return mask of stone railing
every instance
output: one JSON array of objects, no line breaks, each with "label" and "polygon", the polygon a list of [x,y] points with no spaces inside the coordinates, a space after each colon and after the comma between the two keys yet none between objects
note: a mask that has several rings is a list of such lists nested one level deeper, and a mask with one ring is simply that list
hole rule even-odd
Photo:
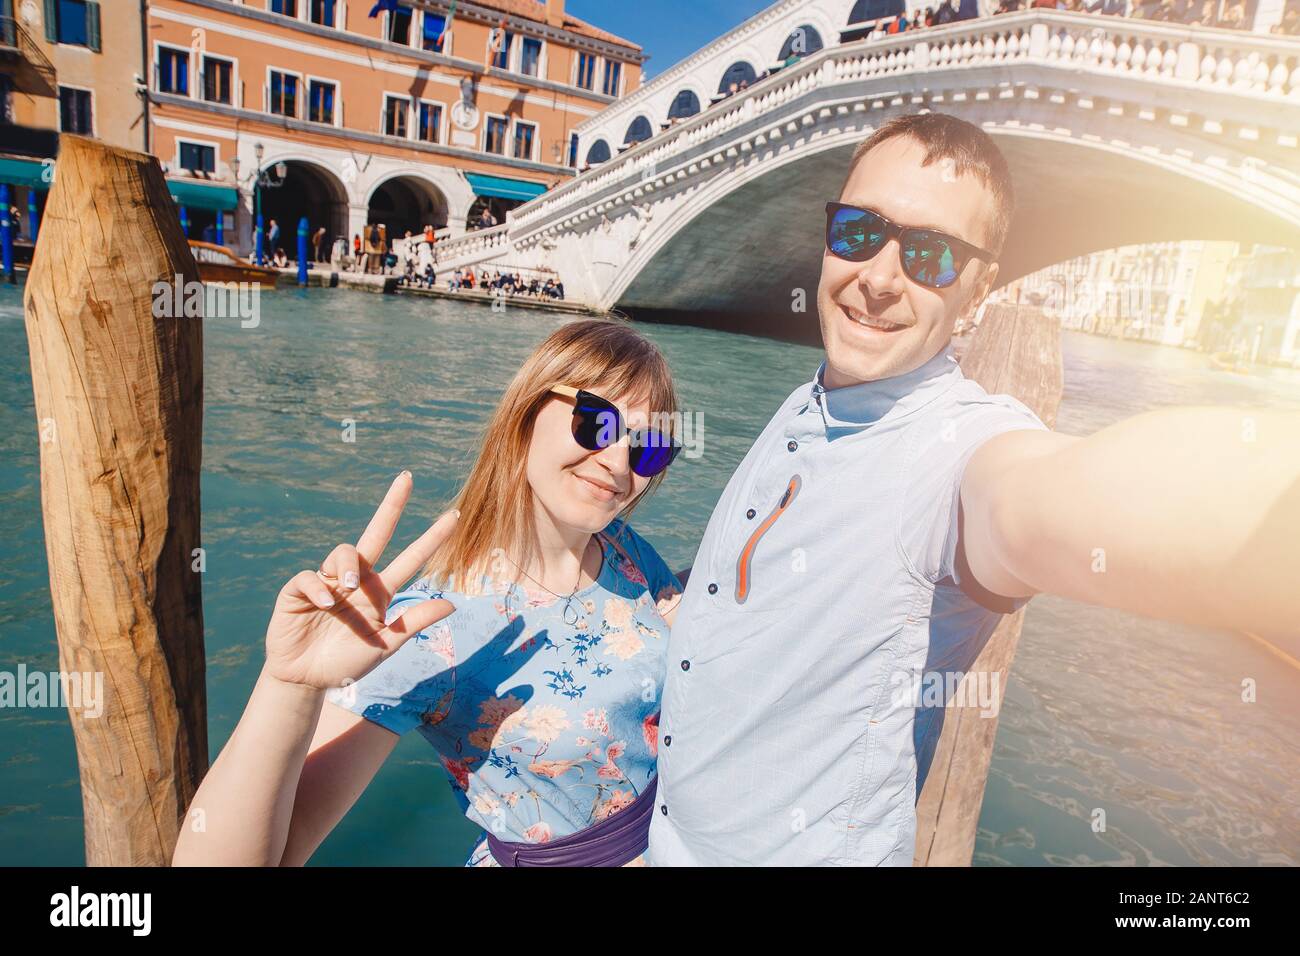
[{"label": "stone railing", "polygon": [[[963,83],[955,71],[985,71],[972,85],[987,90],[991,67],[998,78],[991,86],[1012,86],[1014,75],[1001,69],[1028,64],[1070,72],[1069,86],[1088,96],[1089,74],[1098,88],[1111,76],[1152,85],[1143,102],[1168,109],[1171,97],[1178,96],[1180,109],[1193,109],[1208,121],[1233,121],[1246,102],[1283,122],[1270,124],[1294,133],[1300,123],[1300,40],[1113,17],[1036,9],[828,47],[650,138],[507,214],[502,230],[516,241],[543,227],[569,226],[590,215],[604,213],[661,185],[696,175],[707,168],[811,124],[806,95],[815,89],[857,85],[876,78],[950,74],[945,88],[959,91]],[[477,251],[451,243],[443,256]],[[783,111],[794,107],[793,119],[784,125]],[[773,124],[765,132],[759,128],[767,117]],[[482,233],[455,242],[472,241]]]},{"label": "stone railing", "polygon": [[475,230],[453,239],[441,240],[435,246],[439,262],[444,262],[468,258],[479,259],[491,258],[509,246],[509,222],[488,228]]}]

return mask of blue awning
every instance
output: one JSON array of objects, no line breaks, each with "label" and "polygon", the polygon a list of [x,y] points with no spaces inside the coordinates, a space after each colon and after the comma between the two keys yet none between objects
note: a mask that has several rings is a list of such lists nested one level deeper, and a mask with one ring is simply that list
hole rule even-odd
[{"label": "blue awning", "polygon": [[192,208],[198,208],[218,211],[235,210],[239,201],[237,191],[231,187],[192,181],[167,179],[167,187],[176,204]]},{"label": "blue awning", "polygon": [[476,195],[521,200],[530,200],[544,193],[548,187],[542,184],[476,173],[466,172],[465,174]]},{"label": "blue awning", "polygon": [[4,157],[0,157],[0,182],[12,185],[16,185],[48,191],[51,185],[49,179],[52,173],[41,161]]}]

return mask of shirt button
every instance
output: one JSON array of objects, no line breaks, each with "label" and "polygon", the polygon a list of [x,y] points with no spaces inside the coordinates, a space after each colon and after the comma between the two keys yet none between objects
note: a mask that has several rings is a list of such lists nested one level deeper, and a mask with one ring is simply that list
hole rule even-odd
[{"label": "shirt button", "polygon": [[716,594],[718,590],[718,587],[716,583],[710,583],[708,586],[708,593],[712,594]]},{"label": "shirt button", "polygon": [[798,445],[797,441],[792,439],[787,443],[787,447],[788,451],[792,452],[796,451]]},{"label": "shirt button", "polygon": [[689,660],[682,660],[680,666],[683,671],[689,671],[691,665],[690,664]]},{"label": "shirt button", "polygon": [[668,813],[668,809],[666,805],[661,805],[660,809],[662,814],[666,816]]},{"label": "shirt button", "polygon": [[753,509],[748,509],[745,516],[749,519],[753,519],[757,512]]},{"label": "shirt button", "polygon": [[663,742],[666,747],[671,745],[672,739],[672,735],[666,735]]}]

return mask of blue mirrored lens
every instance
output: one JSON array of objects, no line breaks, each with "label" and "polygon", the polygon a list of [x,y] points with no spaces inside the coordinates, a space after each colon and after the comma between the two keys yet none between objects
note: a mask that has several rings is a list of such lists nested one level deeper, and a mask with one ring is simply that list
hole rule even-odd
[{"label": "blue mirrored lens", "polygon": [[934,234],[923,232],[915,232],[907,235],[902,250],[904,265],[908,274],[917,281],[933,288],[946,287],[956,280],[960,268],[954,252],[946,240]]},{"label": "blue mirrored lens", "polygon": [[839,208],[834,211],[828,224],[827,245],[831,252],[838,257],[854,261],[865,261],[876,254],[885,241],[884,223],[878,216],[866,211],[848,208]]}]

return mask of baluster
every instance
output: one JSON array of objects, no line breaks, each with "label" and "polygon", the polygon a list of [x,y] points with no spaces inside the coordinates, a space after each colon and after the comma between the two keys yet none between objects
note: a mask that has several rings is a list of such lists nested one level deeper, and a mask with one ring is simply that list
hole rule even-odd
[{"label": "baluster", "polygon": [[1206,55],[1202,59],[1200,65],[1200,74],[1197,81],[1204,84],[1213,82],[1217,62],[1214,57],[1207,49]]}]

